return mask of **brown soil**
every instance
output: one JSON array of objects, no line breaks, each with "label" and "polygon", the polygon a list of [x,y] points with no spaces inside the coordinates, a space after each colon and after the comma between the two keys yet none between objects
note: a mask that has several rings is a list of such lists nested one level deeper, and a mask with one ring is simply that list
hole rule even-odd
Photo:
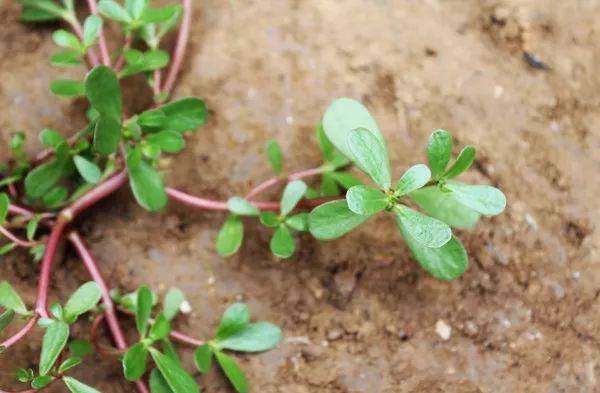
[{"label": "brown soil", "polygon": [[[188,210],[172,204],[163,214],[150,214],[137,207],[126,189],[79,221],[111,284],[128,290],[145,283],[162,292],[175,285],[187,293],[195,311],[178,324],[180,329],[201,337],[209,336],[225,306],[239,298],[247,302],[256,318],[272,320],[284,328],[286,339],[277,350],[256,356],[238,356],[256,392],[600,392],[600,302],[599,233],[594,224],[600,219],[598,173],[600,169],[600,56],[599,3],[585,0],[405,1],[330,0],[233,2],[195,1],[193,40],[176,95],[204,97],[211,111],[211,122],[189,140],[189,150],[171,161],[165,182],[193,193],[216,198],[245,193],[252,184],[271,175],[263,153],[266,141],[274,137],[284,146],[287,169],[306,169],[320,164],[313,130],[331,99],[347,95],[360,99],[374,112],[387,139],[396,175],[409,165],[424,161],[424,145],[431,129],[448,128],[460,143],[479,147],[476,169],[465,178],[499,186],[508,196],[508,210],[498,218],[482,220],[476,229],[459,233],[470,254],[471,267],[463,277],[449,284],[432,279],[410,257],[390,218],[379,217],[338,241],[320,243],[307,236],[300,238],[298,254],[290,260],[278,261],[268,251],[269,232],[251,223],[242,252],[227,261],[217,256],[212,243],[225,215]],[[82,104],[54,98],[47,87],[52,79],[77,72],[52,69],[45,59],[55,50],[50,38],[52,26],[34,27],[19,24],[12,0],[0,5],[0,128],[4,142],[14,130],[25,130],[32,136],[29,147],[32,152],[40,147],[33,135],[46,126],[71,133],[82,124]],[[0,277],[14,282],[30,303],[34,301],[37,272],[24,253],[0,261]],[[106,393],[134,390],[121,382],[116,361],[99,358],[76,373]],[[55,268],[53,295],[62,298],[88,276],[70,252]],[[16,367],[35,364],[39,342],[24,343],[0,357],[0,381],[6,388]],[[210,393],[231,391],[219,373],[213,372],[200,383]],[[535,69],[524,60],[523,51],[537,55],[549,68]],[[452,328],[448,341],[436,334],[436,322]]]}]

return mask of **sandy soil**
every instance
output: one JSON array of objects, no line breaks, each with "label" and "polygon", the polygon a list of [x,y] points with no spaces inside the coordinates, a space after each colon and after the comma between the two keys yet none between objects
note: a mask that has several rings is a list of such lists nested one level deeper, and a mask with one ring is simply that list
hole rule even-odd
[{"label": "sandy soil", "polygon": [[[163,214],[151,215],[138,208],[126,189],[78,221],[111,284],[127,290],[146,283],[161,291],[176,285],[188,294],[195,312],[180,322],[179,328],[198,336],[209,336],[225,306],[237,298],[248,302],[256,318],[272,320],[283,327],[286,338],[278,350],[255,356],[238,356],[252,383],[253,393],[362,392],[600,392],[600,304],[599,211],[600,130],[600,29],[600,3],[590,0],[506,0],[486,1],[334,0],[230,1],[195,1],[193,39],[177,96],[203,96],[211,111],[210,123],[189,140],[189,150],[172,161],[165,182],[190,192],[216,198],[243,193],[270,174],[263,147],[273,137],[283,145],[288,169],[304,169],[320,164],[313,129],[331,99],[346,95],[362,100],[376,116],[388,142],[395,173],[424,159],[424,146],[430,131],[438,127],[450,130],[461,144],[472,144],[480,148],[476,168],[465,179],[497,185],[505,191],[509,201],[506,213],[459,234],[470,254],[471,267],[461,279],[447,284],[433,279],[412,261],[390,218],[376,219],[340,240],[324,243],[303,236],[296,256],[287,262],[274,259],[268,251],[269,233],[252,224],[241,253],[227,261],[218,257],[212,244],[224,216],[170,206]],[[69,134],[82,125],[82,104],[55,99],[47,88],[52,79],[77,72],[52,69],[46,57],[54,51],[50,27],[27,27],[17,22],[17,7],[8,0],[0,3],[0,130],[4,142],[15,130],[25,130],[32,136],[48,125]],[[36,270],[22,253],[0,260],[0,276],[16,283],[29,302],[34,300]],[[134,390],[119,381],[119,366],[115,361],[99,359],[76,373],[106,393]],[[88,277],[69,251],[54,275],[54,296],[63,296]],[[15,367],[35,364],[38,342],[21,345],[0,358],[0,382],[7,387]],[[205,392],[230,392],[220,373],[214,372],[200,382]],[[531,67],[523,58],[524,51],[537,55],[549,67],[544,70]],[[436,332],[436,324],[450,326],[451,336],[445,341]],[[33,137],[28,148],[35,152],[40,146]]]}]

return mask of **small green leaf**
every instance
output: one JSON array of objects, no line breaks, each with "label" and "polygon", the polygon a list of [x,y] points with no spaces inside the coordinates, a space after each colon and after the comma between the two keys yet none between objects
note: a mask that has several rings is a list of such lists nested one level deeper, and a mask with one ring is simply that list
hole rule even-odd
[{"label": "small green leaf", "polygon": [[24,315],[28,313],[27,309],[24,303],[21,298],[17,293],[7,281],[2,281],[0,284],[0,305],[6,309],[13,310],[16,314]]},{"label": "small green leaf", "polygon": [[125,378],[129,381],[135,381],[140,379],[146,371],[148,353],[148,349],[144,343],[139,342],[128,349],[124,356],[122,361]]},{"label": "small green leaf", "polygon": [[102,294],[100,289],[97,283],[91,281],[84,284],[80,287],[77,290],[69,299],[64,308],[64,317],[67,322],[71,323],[75,321],[77,317],[85,313],[94,308],[101,298]]},{"label": "small green leaf", "polygon": [[480,217],[479,213],[465,206],[458,201],[454,193],[441,191],[439,187],[435,186],[429,186],[411,192],[409,196],[418,206],[428,214],[446,223],[451,226],[459,228],[472,228]]},{"label": "small green leaf", "polygon": [[44,129],[39,135],[40,141],[45,145],[54,149],[58,147],[61,143],[66,142],[66,139],[56,131],[49,129]]},{"label": "small green leaf", "polygon": [[100,169],[96,164],[92,162],[80,155],[76,155],[73,159],[76,167],[79,173],[84,180],[89,183],[94,184],[98,183],[102,177],[102,173]]},{"label": "small green leaf", "polygon": [[217,347],[221,349],[227,349],[244,352],[262,352],[274,348],[282,340],[282,336],[280,328],[268,322],[259,322],[257,323],[247,324],[233,334],[225,338],[216,340]]},{"label": "small green leaf", "polygon": [[169,321],[163,313],[159,313],[156,318],[154,324],[151,326],[149,336],[152,340],[156,341],[167,337],[171,331],[171,327]]},{"label": "small green leaf", "polygon": [[82,362],[82,358],[78,357],[70,357],[61,363],[61,364],[58,369],[58,374],[62,374],[71,369],[81,364]]},{"label": "small green leaf", "polygon": [[31,382],[34,378],[34,372],[31,368],[27,369],[21,368],[17,370],[15,377],[19,382],[26,383]]},{"label": "small green leaf", "polygon": [[46,208],[51,209],[57,208],[61,206],[66,200],[68,196],[68,191],[65,187],[57,186],[52,189],[46,194],[42,198],[42,203]]},{"label": "small green leaf", "polygon": [[248,324],[250,316],[247,305],[242,303],[234,303],[226,309],[224,313],[216,333],[216,339],[219,340],[224,339],[236,333]]},{"label": "small green leaf", "polygon": [[288,214],[293,210],[304,195],[307,189],[307,185],[301,180],[296,180],[287,184],[282,194],[280,210],[282,216],[286,216]]},{"label": "small green leaf", "polygon": [[141,158],[141,151],[137,148],[131,150],[127,156],[127,166],[130,177],[130,185],[137,202],[144,208],[150,211],[156,211],[160,210],[166,206],[168,199],[161,176],[154,168]]},{"label": "small green leaf", "polygon": [[99,119],[96,122],[93,144],[95,149],[100,153],[108,155],[116,152],[121,138],[121,123],[115,118],[108,116],[100,115]]},{"label": "small green leaf", "polygon": [[194,379],[184,370],[181,367],[177,362],[153,348],[150,348],[151,354],[157,366],[167,383],[174,393],[200,393],[200,390]]},{"label": "small green leaf", "polygon": [[13,250],[17,245],[16,243],[11,243],[13,242],[5,244],[1,247],[0,248],[0,255],[4,255]]},{"label": "small green leaf", "polygon": [[431,177],[431,173],[429,168],[425,165],[421,164],[417,164],[408,169],[403,175],[396,185],[396,189],[393,196],[399,197],[409,193],[422,187],[426,185],[429,181]]},{"label": "small green leaf", "polygon": [[39,364],[39,374],[44,375],[48,374],[54,365],[67,342],[69,335],[69,327],[65,322],[53,320],[46,329],[45,333],[43,338]]},{"label": "small green leaf", "polygon": [[389,203],[388,198],[384,193],[374,188],[368,186],[358,185],[349,189],[346,195],[347,204],[349,209],[353,212],[357,214],[369,216],[386,209]]},{"label": "small green leaf", "polygon": [[137,293],[136,310],[136,326],[139,333],[142,338],[146,336],[148,328],[148,324],[151,313],[153,306],[153,296],[150,290],[147,287],[143,286],[138,289]]},{"label": "small green leaf", "polygon": [[170,288],[165,297],[164,304],[163,313],[167,320],[172,320],[176,316],[180,309],[181,304],[185,301],[185,297],[182,291],[176,288]]},{"label": "small green leaf", "polygon": [[7,309],[7,310],[0,314],[0,332],[6,328],[12,321],[14,319],[15,313],[12,309]]},{"label": "small green leaf", "polygon": [[230,212],[237,215],[246,216],[256,216],[260,215],[260,210],[258,209],[249,202],[242,198],[238,197],[232,197],[227,201],[227,205]]},{"label": "small green leaf", "polygon": [[236,253],[242,244],[244,231],[243,224],[240,218],[235,215],[230,215],[225,222],[217,236],[216,243],[216,247],[218,254],[224,257],[230,256]]},{"label": "small green leaf", "polygon": [[37,215],[32,218],[32,219],[28,221],[26,229],[26,235],[28,240],[33,240],[37,231],[38,226],[41,219],[41,215]]},{"label": "small green leaf", "polygon": [[85,86],[83,82],[75,80],[56,80],[51,83],[50,88],[53,93],[59,96],[68,97],[77,97],[85,95]]},{"label": "small green leaf", "polygon": [[423,247],[418,241],[414,239],[399,220],[396,221],[404,238],[420,265],[438,279],[448,281],[459,277],[468,268],[468,259],[466,251],[460,242],[454,236],[446,244],[438,248]]},{"label": "small green leaf", "polygon": [[432,177],[437,180],[443,173],[451,157],[453,141],[452,140],[452,136],[447,131],[439,129],[433,132],[429,139],[427,150],[428,162],[431,169]]},{"label": "small green leaf", "polygon": [[81,65],[84,63],[80,60],[81,55],[80,51],[67,51],[65,52],[61,52],[50,56],[50,64],[56,67],[72,67]]},{"label": "small green leaf", "polygon": [[362,128],[351,131],[348,135],[347,143],[352,156],[350,156],[358,167],[371,177],[372,180],[384,190],[388,190],[391,185],[391,178],[388,157],[384,146],[371,131]]},{"label": "small green leaf", "polygon": [[104,66],[97,66],[88,73],[85,80],[86,95],[92,107],[105,117],[109,117],[118,122],[122,114],[122,107],[121,88],[117,76],[111,68]]},{"label": "small green leaf", "polygon": [[64,10],[56,5],[50,0],[21,0],[20,3],[23,4],[23,9],[20,16],[23,21],[30,22],[44,22],[56,20],[64,17]]},{"label": "small green leaf", "polygon": [[207,115],[207,110],[204,102],[196,98],[186,98],[164,105],[157,109],[161,111],[165,116],[165,121],[162,127],[166,130],[183,133],[189,131],[193,131],[205,123]]},{"label": "small green leaf", "polygon": [[442,175],[442,179],[451,179],[455,177],[469,169],[474,161],[476,154],[476,149],[471,146],[466,146],[460,153],[453,165]]},{"label": "small green leaf", "polygon": [[65,384],[72,393],[102,393],[96,389],[85,384],[73,378],[65,375],[62,379]]},{"label": "small green leaf", "polygon": [[194,361],[196,366],[201,373],[205,373],[209,371],[212,363],[212,351],[209,344],[205,344],[199,347],[195,350]]},{"label": "small green leaf", "polygon": [[95,15],[91,15],[86,18],[84,23],[83,30],[83,44],[87,47],[93,46],[95,42],[99,35],[102,28],[102,20],[99,16]]},{"label": "small green leaf", "polygon": [[261,222],[264,226],[273,228],[278,226],[280,223],[280,217],[274,212],[270,211],[260,212],[260,220]]},{"label": "small green leaf", "polygon": [[63,319],[63,310],[62,305],[58,302],[54,302],[50,305],[49,310],[51,314],[51,315],[55,317],[56,319],[61,320]]},{"label": "small green leaf", "polygon": [[72,355],[72,356],[82,358],[92,353],[93,353],[93,349],[92,345],[89,341],[85,340],[74,340],[69,343],[69,349]]},{"label": "small green leaf", "polygon": [[158,27],[157,38],[158,40],[162,39],[165,35],[175,27],[179,21],[183,12],[183,7],[180,5],[176,5],[176,13],[170,18],[166,21],[159,24]]},{"label": "small green leaf", "polygon": [[316,238],[322,240],[331,240],[342,236],[358,226],[368,219],[370,216],[360,215],[355,213],[350,210],[345,200],[326,202],[313,210],[309,215],[309,228],[312,235]]},{"label": "small green leaf", "polygon": [[278,175],[281,173],[283,165],[283,158],[280,146],[277,141],[273,140],[268,143],[267,148],[267,154],[272,167],[275,173]]},{"label": "small green leaf", "polygon": [[137,124],[145,130],[150,130],[155,131],[158,129],[163,127],[167,120],[165,113],[161,109],[156,109],[141,113],[137,119]]},{"label": "small green leaf", "polygon": [[486,215],[496,215],[501,213],[504,209],[506,205],[506,197],[500,190],[494,187],[485,185],[468,185],[452,181],[445,184],[445,187],[456,194],[456,198],[459,202],[481,214]]},{"label": "small green leaf", "polygon": [[32,382],[31,383],[31,387],[34,389],[39,390],[44,388],[50,384],[55,379],[51,376],[47,375],[41,375],[35,378],[34,378]]},{"label": "small green leaf", "polygon": [[347,158],[338,150],[335,147],[328,138],[321,123],[317,128],[317,139],[325,161],[329,164],[335,169],[342,167],[349,164],[351,161]]},{"label": "small green leaf", "polygon": [[146,141],[151,144],[157,145],[163,151],[169,153],[177,153],[185,148],[185,141],[183,137],[180,133],[173,131],[162,131],[157,133],[151,134],[146,137]]},{"label": "small green leaf", "polygon": [[143,14],[148,5],[151,0],[125,0],[125,6],[127,11],[134,19],[139,20]]},{"label": "small green leaf", "polygon": [[157,368],[154,368],[150,375],[149,381],[150,389],[151,393],[173,393],[173,390],[172,390],[163,376]]},{"label": "small green leaf", "polygon": [[309,226],[308,225],[308,213],[304,212],[286,218],[285,223],[291,228],[297,231],[307,231]]},{"label": "small green leaf", "polygon": [[445,244],[451,239],[452,235],[451,229],[448,225],[441,221],[418,212],[403,205],[396,205],[395,209],[397,217],[403,225],[407,232],[418,242],[425,247],[438,248]]},{"label": "small green leaf", "polygon": [[270,242],[270,248],[273,254],[280,258],[287,258],[294,254],[295,248],[295,243],[293,238],[288,228],[284,225],[280,225],[276,230]]},{"label": "small green leaf", "polygon": [[41,197],[51,189],[58,181],[63,174],[64,164],[62,160],[55,159],[39,166],[29,172],[25,179],[25,189],[28,196],[33,199]]},{"label": "small green leaf", "polygon": [[98,9],[101,14],[107,18],[123,23],[128,24],[132,23],[132,18],[125,8],[116,2],[112,0],[101,0],[98,5]]},{"label": "small green leaf", "polygon": [[164,6],[166,7],[154,8],[147,8],[142,15],[141,20],[145,23],[157,23],[164,22],[168,21],[177,15],[178,11],[178,7],[174,6]]},{"label": "small green leaf", "polygon": [[5,193],[0,193],[0,224],[3,224],[6,220],[8,213],[10,202],[8,195]]},{"label": "small green leaf", "polygon": [[52,37],[55,44],[61,47],[77,50],[81,50],[81,43],[76,35],[65,30],[60,29],[53,32]]},{"label": "small green leaf", "polygon": [[248,393],[248,383],[245,376],[242,371],[234,360],[230,357],[222,352],[216,352],[215,354],[217,361],[227,377],[238,393]]},{"label": "small green leaf", "polygon": [[126,77],[141,72],[145,72],[163,68],[169,63],[170,57],[168,53],[162,50],[151,50],[146,52],[142,52],[135,50],[129,50],[125,52],[125,57],[127,64],[119,74],[122,77]]}]

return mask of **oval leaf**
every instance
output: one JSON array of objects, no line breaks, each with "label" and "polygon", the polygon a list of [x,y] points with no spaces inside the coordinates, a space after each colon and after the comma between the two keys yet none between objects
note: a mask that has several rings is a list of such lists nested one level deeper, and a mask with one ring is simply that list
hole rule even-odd
[{"label": "oval leaf", "polygon": [[72,158],[79,173],[85,181],[92,184],[96,184],[100,181],[102,174],[100,168],[94,163],[83,157],[79,155],[77,155]]},{"label": "oval leaf", "polygon": [[122,114],[122,106],[121,89],[116,75],[111,68],[104,66],[97,66],[89,72],[85,80],[86,95],[92,107],[102,115],[109,117],[116,121],[120,119]]},{"label": "oval leaf", "polygon": [[295,248],[295,243],[293,238],[288,228],[284,225],[280,225],[276,230],[270,242],[270,249],[274,255],[280,258],[287,258],[294,254]]},{"label": "oval leaf", "polygon": [[442,221],[453,227],[462,228],[472,228],[480,217],[480,214],[458,202],[454,193],[441,191],[438,186],[429,186],[413,191],[409,196],[417,205],[429,215]]},{"label": "oval leaf", "polygon": [[27,309],[24,303],[21,298],[7,281],[2,281],[4,282],[0,282],[0,305],[6,309],[13,310],[15,313],[23,315],[28,313]]},{"label": "oval leaf", "polygon": [[130,381],[135,381],[140,379],[145,373],[147,365],[148,350],[144,343],[139,342],[128,349],[124,356],[122,361],[125,378]]},{"label": "oval leaf", "polygon": [[229,380],[238,393],[248,393],[248,383],[245,376],[242,371],[237,364],[232,358],[225,354],[221,352],[216,352],[215,355],[220,366]]},{"label": "oval leaf", "polygon": [[205,373],[209,371],[212,363],[212,351],[209,344],[205,344],[199,347],[195,350],[194,361],[196,366],[201,373]]},{"label": "oval leaf", "polygon": [[250,316],[247,305],[242,303],[234,303],[226,309],[224,313],[216,333],[216,339],[219,340],[229,337],[241,329],[248,324]]},{"label": "oval leaf", "polygon": [[356,214],[350,210],[345,200],[340,200],[326,203],[315,208],[309,215],[309,230],[314,237],[321,240],[331,240],[342,236],[358,226],[369,218],[369,216]]},{"label": "oval leaf", "polygon": [[65,376],[62,379],[65,384],[72,393],[102,393],[96,389],[85,384],[71,377]]},{"label": "oval leaf", "polygon": [[221,340],[217,340],[216,343],[219,348],[245,352],[259,352],[268,350],[274,348],[282,339],[282,334],[280,328],[268,322],[259,322],[246,325],[234,334]]},{"label": "oval leaf", "polygon": [[0,193],[0,224],[3,224],[6,220],[8,213],[10,202],[8,195],[5,193]]},{"label": "oval leaf", "polygon": [[101,291],[98,285],[94,282],[87,282],[80,287],[70,298],[64,307],[63,314],[68,322],[74,321],[78,316],[92,309],[98,302],[101,298]]},{"label": "oval leaf", "polygon": [[418,164],[413,166],[406,171],[398,182],[394,194],[397,197],[407,194],[422,187],[427,184],[431,177],[431,172],[427,166],[422,164]]},{"label": "oval leaf", "polygon": [[173,391],[168,384],[159,370],[155,368],[151,372],[149,380],[149,384],[151,393],[173,393]]},{"label": "oval leaf", "polygon": [[185,300],[185,296],[182,291],[176,288],[171,288],[167,293],[164,300],[163,313],[167,320],[172,320],[176,316],[180,309],[181,305]]},{"label": "oval leaf", "polygon": [[53,320],[46,329],[43,338],[39,364],[39,374],[44,375],[48,374],[52,368],[66,344],[69,336],[69,327],[65,322]]},{"label": "oval leaf", "polygon": [[165,380],[174,393],[200,393],[200,390],[194,379],[184,370],[181,367],[177,362],[153,348],[150,349],[153,359]]},{"label": "oval leaf", "polygon": [[121,124],[117,119],[109,116],[101,115],[96,122],[93,143],[95,150],[102,154],[112,154],[117,150],[121,137],[121,130],[122,132]]},{"label": "oval leaf", "polygon": [[443,173],[450,159],[452,150],[452,136],[447,131],[439,129],[433,132],[429,139],[427,150],[428,161],[434,179],[438,179]]},{"label": "oval leaf", "polygon": [[459,202],[481,214],[488,215],[495,215],[499,214],[505,209],[506,203],[506,197],[500,190],[494,187],[485,185],[468,185],[456,182],[449,182],[444,186],[456,194],[456,198]]},{"label": "oval leaf", "polygon": [[347,144],[352,155],[351,157],[357,166],[359,168],[369,175],[373,181],[383,189],[388,190],[391,185],[391,179],[389,163],[385,148],[372,132],[366,129],[362,128],[351,131],[348,135]]},{"label": "oval leaf", "polygon": [[85,86],[82,81],[72,80],[54,80],[51,84],[50,88],[53,93],[59,96],[68,97],[77,97],[85,95]]},{"label": "oval leaf", "polygon": [[450,239],[452,235],[451,229],[448,225],[441,221],[418,212],[403,205],[396,205],[397,218],[402,222],[404,228],[408,231],[415,240],[425,247],[437,248],[447,243]]},{"label": "oval leaf", "polygon": [[258,216],[260,213],[259,209],[258,209],[249,202],[242,198],[238,197],[233,197],[228,200],[227,204],[229,211],[235,214],[245,216]]},{"label": "oval leaf", "polygon": [[157,211],[162,209],[167,203],[168,199],[165,191],[163,182],[161,177],[157,171],[145,161],[141,157],[141,152],[137,149],[132,149],[127,157],[127,167],[130,179],[130,185],[137,202],[144,208],[151,211]]},{"label": "oval leaf", "polygon": [[471,146],[466,146],[460,153],[453,165],[443,174],[442,178],[447,179],[451,179],[468,170],[474,161],[476,154],[476,149]]},{"label": "oval leaf", "polygon": [[242,244],[244,231],[243,224],[240,218],[235,215],[230,215],[223,225],[217,236],[216,245],[217,253],[224,257],[230,256],[236,253]]},{"label": "oval leaf", "polygon": [[138,289],[136,299],[136,326],[139,333],[142,338],[146,336],[148,328],[149,318],[150,318],[153,306],[153,294],[147,287],[143,286]]},{"label": "oval leaf", "polygon": [[281,200],[281,204],[280,209],[281,215],[285,216],[293,210],[304,195],[307,189],[307,185],[301,180],[296,180],[287,184],[283,192]]},{"label": "oval leaf", "polygon": [[175,153],[179,152],[185,148],[185,141],[183,137],[180,133],[173,131],[162,131],[157,133],[151,134],[146,137],[146,141],[151,144],[158,146],[163,151],[169,153]]},{"label": "oval leaf", "polygon": [[358,185],[349,189],[346,195],[347,203],[350,210],[357,214],[370,216],[385,209],[388,205],[388,198],[384,193],[374,188],[362,185]]},{"label": "oval leaf", "polygon": [[267,146],[267,154],[270,162],[275,173],[278,175],[281,173],[283,165],[283,158],[282,154],[281,149],[277,141],[274,140],[269,142]]}]

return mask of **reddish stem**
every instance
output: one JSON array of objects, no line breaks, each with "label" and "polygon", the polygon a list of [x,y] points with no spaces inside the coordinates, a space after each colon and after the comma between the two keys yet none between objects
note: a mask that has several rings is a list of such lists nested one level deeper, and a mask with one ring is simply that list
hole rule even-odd
[{"label": "reddish stem", "polygon": [[[87,52],[88,64],[91,68],[98,65],[99,63],[98,57],[94,50],[91,47]],[[83,29],[79,21],[75,18],[71,21],[69,21],[73,29],[73,30],[80,40],[83,40]]]},{"label": "reddish stem", "polygon": [[128,178],[126,169],[122,171],[103,182],[72,203],[69,207],[63,210],[61,214],[73,219],[82,212],[86,210],[91,206],[111,194],[125,184]]},{"label": "reddish stem", "polygon": [[21,239],[15,235],[9,230],[2,226],[0,226],[0,232],[14,243],[21,247],[29,248],[34,247],[39,244],[38,242],[34,241],[29,241]]},{"label": "reddish stem", "polygon": [[174,86],[177,77],[180,71],[182,66],[187,44],[189,40],[192,10],[192,0],[182,0],[183,12],[182,20],[178,35],[176,44],[170,69],[169,69],[165,83],[162,89],[163,92],[170,94]]},{"label": "reddish stem", "polygon": [[274,177],[265,181],[261,183],[255,187],[246,195],[245,199],[249,200],[270,188],[276,185],[285,181],[290,182],[296,180],[321,174],[325,171],[322,167],[319,167],[294,173],[290,175],[285,178],[278,177]]},{"label": "reddish stem", "polygon": [[41,264],[40,278],[38,286],[36,309],[37,314],[43,317],[48,317],[48,313],[46,308],[51,276],[52,264],[65,227],[68,223],[61,214],[53,227],[47,242]]},{"label": "reddish stem", "polygon": [[[104,29],[102,25],[99,35],[99,39],[98,41],[101,55],[103,64],[109,67],[111,66],[110,62],[110,58],[104,34]],[[87,0],[90,11],[92,15],[98,15],[98,8],[95,0]]]},{"label": "reddish stem", "polygon": [[11,347],[13,345],[19,341],[21,339],[35,326],[38,319],[38,318],[34,316],[27,323],[24,327],[11,337],[4,341],[5,342],[0,343],[0,346],[7,348]]}]

